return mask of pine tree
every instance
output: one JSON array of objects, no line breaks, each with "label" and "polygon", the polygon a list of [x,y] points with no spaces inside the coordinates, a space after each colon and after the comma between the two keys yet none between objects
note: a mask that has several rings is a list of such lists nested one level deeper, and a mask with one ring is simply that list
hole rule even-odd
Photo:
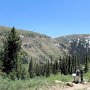
[{"label": "pine tree", "polygon": [[76,64],[75,59],[75,55],[72,55],[72,71],[75,73],[76,72],[75,69]]},{"label": "pine tree", "polygon": [[71,67],[72,69],[71,64],[71,58],[69,54],[68,59],[68,73],[71,74]]},{"label": "pine tree", "polygon": [[53,58],[50,54],[50,59],[51,61],[50,66],[52,66],[53,62]]},{"label": "pine tree", "polygon": [[40,68],[39,64],[36,64],[35,72],[36,76],[40,76]]},{"label": "pine tree", "polygon": [[67,75],[69,71],[68,70],[69,65],[68,64],[69,60],[68,59],[68,55],[66,58],[65,64],[66,63],[65,69],[66,67],[65,74],[66,75]]},{"label": "pine tree", "polygon": [[86,54],[85,59],[85,74],[88,70],[88,56]]},{"label": "pine tree", "polygon": [[26,72],[25,67],[24,67],[21,72],[21,80],[25,79],[26,77]]},{"label": "pine tree", "polygon": [[13,27],[4,41],[4,44],[3,49],[4,47],[3,52],[3,57],[2,62],[3,60],[3,67],[2,71],[6,73],[7,74],[11,74],[9,73],[14,72],[14,75],[17,74],[17,70],[19,58],[19,53],[21,49],[21,42],[20,37],[16,31],[14,27]]},{"label": "pine tree", "polygon": [[33,64],[32,57],[29,64],[29,74],[30,78],[33,78],[33,72],[34,74],[33,69]]},{"label": "pine tree", "polygon": [[40,71],[42,76],[45,76],[46,68],[45,64],[42,64],[41,66],[41,70]]},{"label": "pine tree", "polygon": [[77,68],[77,58],[78,57],[74,56],[75,62],[75,72]]},{"label": "pine tree", "polygon": [[63,57],[62,68],[62,72],[65,76],[66,74],[66,62],[65,57]]},{"label": "pine tree", "polygon": [[55,63],[56,73],[57,75],[59,67],[58,65],[58,61],[56,59]]},{"label": "pine tree", "polygon": [[56,74],[56,70],[55,61],[52,67],[53,74]]},{"label": "pine tree", "polygon": [[77,59],[77,65],[80,69],[80,60],[78,56]]},{"label": "pine tree", "polygon": [[50,66],[50,73],[54,72],[52,71],[53,65],[53,58],[50,54],[50,61],[51,59]]},{"label": "pine tree", "polygon": [[22,63],[20,59],[18,59],[18,62],[16,68],[16,75],[17,79],[21,78],[22,70]]},{"label": "pine tree", "polygon": [[50,75],[50,67],[49,60],[46,67],[46,77],[49,77]]},{"label": "pine tree", "polygon": [[59,71],[61,71],[61,56],[59,59],[59,66],[58,64],[59,67]]},{"label": "pine tree", "polygon": [[57,74],[59,70],[59,68],[58,61],[56,59],[53,65],[53,71],[52,69],[53,73],[53,74]]},{"label": "pine tree", "polygon": [[46,64],[44,64],[44,75],[46,75]]}]

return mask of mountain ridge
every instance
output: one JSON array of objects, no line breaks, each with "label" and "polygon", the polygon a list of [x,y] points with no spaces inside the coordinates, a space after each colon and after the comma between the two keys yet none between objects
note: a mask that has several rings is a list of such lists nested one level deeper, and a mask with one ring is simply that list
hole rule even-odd
[{"label": "mountain ridge", "polygon": [[[56,40],[55,40],[52,38],[46,35],[30,31],[26,31],[19,29],[21,30],[16,29],[18,32],[21,38],[22,42],[22,49],[26,52],[29,57],[31,57],[36,61],[40,61],[41,62],[45,61],[50,60],[51,55],[55,61],[56,58],[59,58],[60,54],[62,57],[63,53],[60,49],[59,51],[59,49],[56,45]],[[1,44],[2,42],[2,41],[5,37],[3,36],[7,36],[6,35],[11,28],[3,26],[0,26],[0,36],[1,34],[0,39]]]},{"label": "mountain ridge", "polygon": [[[20,29],[16,29],[18,32],[21,38],[22,42],[22,47],[23,51],[27,53],[28,56],[33,58],[34,60],[38,62],[39,60],[39,62],[43,62],[51,59],[52,56],[53,60],[55,60],[59,58],[60,56],[62,57],[68,54],[69,54],[70,44],[71,41],[74,40],[78,41],[78,39],[83,39],[89,37],[90,37],[90,34],[78,34],[68,35],[62,36],[55,38],[49,37],[51,36],[46,35],[31,31],[28,31]],[[3,37],[7,35],[4,35],[8,33],[8,31],[12,28],[10,27],[0,26],[0,39],[1,45],[0,45],[1,47],[3,43],[2,42],[5,37]]]}]

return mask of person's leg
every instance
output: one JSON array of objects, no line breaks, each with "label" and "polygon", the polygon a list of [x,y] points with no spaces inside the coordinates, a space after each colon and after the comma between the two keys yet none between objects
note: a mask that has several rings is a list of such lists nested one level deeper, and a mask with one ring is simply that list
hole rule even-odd
[{"label": "person's leg", "polygon": [[79,82],[79,76],[76,76],[76,84],[80,83]]}]

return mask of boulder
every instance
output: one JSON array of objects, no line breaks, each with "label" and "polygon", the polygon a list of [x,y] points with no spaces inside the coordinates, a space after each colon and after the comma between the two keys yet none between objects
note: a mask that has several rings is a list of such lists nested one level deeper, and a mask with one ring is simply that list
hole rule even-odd
[{"label": "boulder", "polygon": [[88,84],[88,82],[84,81],[86,82],[82,82],[82,84]]},{"label": "boulder", "polygon": [[74,86],[72,82],[67,82],[66,85],[72,87]]}]

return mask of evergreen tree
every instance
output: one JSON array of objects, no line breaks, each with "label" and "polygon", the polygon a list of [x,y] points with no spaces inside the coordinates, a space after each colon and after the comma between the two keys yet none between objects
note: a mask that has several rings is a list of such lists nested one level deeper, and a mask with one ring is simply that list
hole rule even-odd
[{"label": "evergreen tree", "polygon": [[69,54],[68,59],[68,73],[71,74],[72,73],[71,69],[72,67],[71,60],[71,56]]},{"label": "evergreen tree", "polygon": [[74,57],[75,61],[74,59],[75,63],[74,61],[75,65],[75,70],[74,68],[75,72],[77,68],[77,57],[75,55]]},{"label": "evergreen tree", "polygon": [[30,78],[33,78],[33,72],[34,74],[33,69],[33,64],[32,57],[29,64],[29,74]]},{"label": "evergreen tree", "polygon": [[49,60],[46,67],[46,77],[49,77],[50,75],[50,67]]},{"label": "evergreen tree", "polygon": [[26,71],[24,67],[21,72],[21,78],[22,80],[26,78]]},{"label": "evergreen tree", "polygon": [[59,71],[61,71],[61,56],[59,59],[59,66],[58,64],[59,67]]},{"label": "evergreen tree", "polygon": [[74,72],[77,72],[75,70],[76,64],[75,59],[75,55],[72,55],[72,72],[76,73]]},{"label": "evergreen tree", "polygon": [[14,72],[15,77],[17,73],[18,62],[19,60],[19,53],[21,49],[21,42],[20,37],[16,31],[14,27],[13,27],[4,41],[4,44],[3,49],[4,47],[3,52],[3,60],[2,58],[3,63],[3,67],[2,71],[6,73],[7,74],[11,74],[9,73]]},{"label": "evergreen tree", "polygon": [[51,59],[50,66],[50,73],[53,73],[52,69],[53,67],[53,58],[50,54],[50,61]]},{"label": "evergreen tree", "polygon": [[46,64],[44,64],[44,75],[46,75]]},{"label": "evergreen tree", "polygon": [[41,75],[44,76],[45,76],[46,69],[46,65],[44,64],[41,65],[41,69],[40,72],[41,70]]},{"label": "evergreen tree", "polygon": [[16,75],[17,79],[21,78],[22,70],[22,63],[20,59],[18,59],[18,62],[16,68]]},{"label": "evergreen tree", "polygon": [[86,54],[85,59],[85,74],[88,70],[88,56]]},{"label": "evergreen tree", "polygon": [[80,60],[78,56],[77,59],[77,65],[80,69]]},{"label": "evergreen tree", "polygon": [[67,57],[63,57],[62,68],[62,73],[65,75],[67,75],[68,71],[68,62]]},{"label": "evergreen tree", "polygon": [[67,75],[69,71],[68,70],[69,65],[68,64],[69,60],[68,59],[68,55],[66,58],[65,64],[66,63],[65,69],[66,67],[65,74],[66,75]]},{"label": "evergreen tree", "polygon": [[56,73],[57,75],[59,67],[58,65],[58,61],[56,59],[55,63]]},{"label": "evergreen tree", "polygon": [[50,59],[51,61],[50,66],[52,66],[53,62],[53,58],[50,54]]},{"label": "evergreen tree", "polygon": [[40,76],[40,72],[41,74],[40,70],[41,71],[40,69],[40,65],[38,64],[36,64],[36,67],[35,72],[36,76]]},{"label": "evergreen tree", "polygon": [[56,74],[56,70],[55,61],[52,67],[53,74]]},{"label": "evergreen tree", "polygon": [[53,69],[52,67],[53,74],[57,74],[59,70],[59,65],[57,60],[56,59],[53,65]]}]

